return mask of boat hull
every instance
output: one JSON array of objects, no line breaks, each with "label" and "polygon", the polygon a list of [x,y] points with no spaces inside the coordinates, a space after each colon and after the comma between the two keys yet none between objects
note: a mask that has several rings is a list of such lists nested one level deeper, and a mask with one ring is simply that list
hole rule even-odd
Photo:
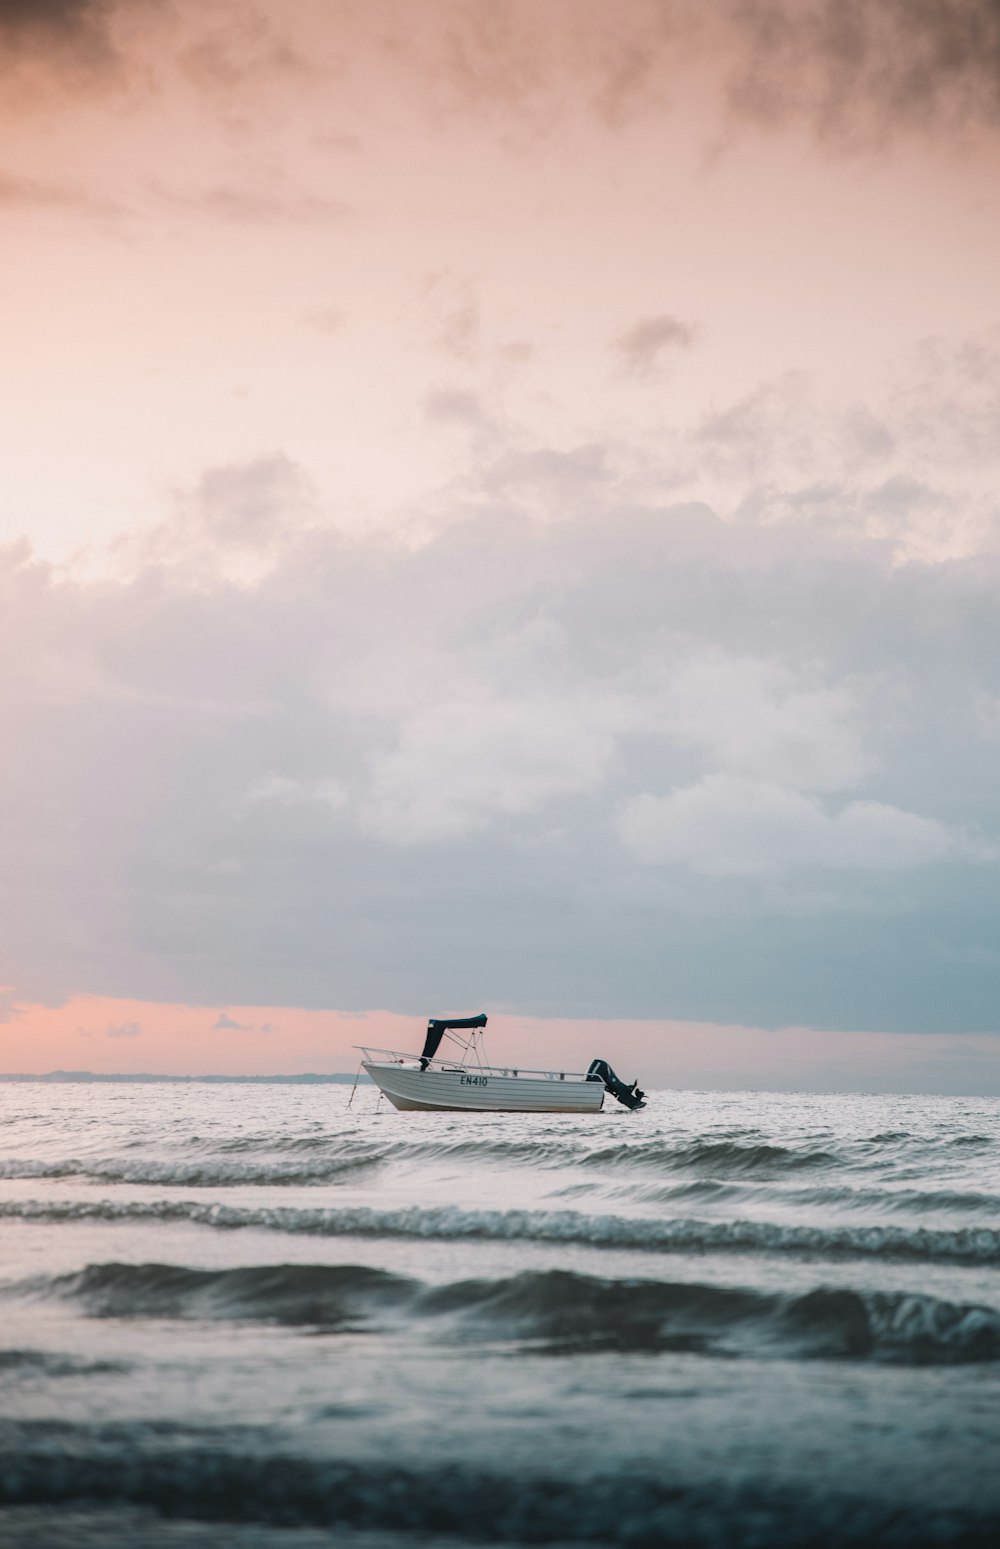
[{"label": "boat hull", "polygon": [[393,1105],[401,1111],[520,1112],[591,1113],[600,1111],[604,1097],[604,1085],[575,1078],[517,1076],[489,1073],[482,1075],[473,1070],[425,1070],[394,1064],[363,1062],[363,1068]]}]

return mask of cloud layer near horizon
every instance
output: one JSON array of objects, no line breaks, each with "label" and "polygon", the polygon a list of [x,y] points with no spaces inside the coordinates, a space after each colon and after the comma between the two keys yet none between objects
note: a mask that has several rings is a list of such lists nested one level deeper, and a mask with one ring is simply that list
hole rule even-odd
[{"label": "cloud layer near horizon", "polygon": [[0,862],[16,907],[1,950],[0,981],[39,1001],[74,990],[190,1001],[413,1009],[458,1001],[544,1014],[690,1017],[849,1027],[988,1029],[996,1024],[999,835],[1000,657],[992,650],[1000,577],[994,526],[983,525],[978,552],[928,561],[911,553],[925,506],[913,481],[880,517],[881,466],[866,489],[764,490],[724,523],[704,502],[651,502],[615,470],[613,446],[559,455],[490,444],[460,488],[448,490],[422,539],[338,530],[310,507],[306,474],[278,456],[211,472],[133,555],[130,575],[89,581],[56,574],[14,545],[3,561],[6,828]]}]

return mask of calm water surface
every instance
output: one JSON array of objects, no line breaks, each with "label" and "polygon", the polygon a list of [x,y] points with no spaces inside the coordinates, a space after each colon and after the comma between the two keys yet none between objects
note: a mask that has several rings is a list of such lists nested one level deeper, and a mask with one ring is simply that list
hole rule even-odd
[{"label": "calm water surface", "polygon": [[1000,1534],[1000,1107],[996,1100],[684,1093],[654,1094],[645,1112],[609,1111],[597,1117],[396,1114],[369,1088],[338,1087],[0,1084],[0,1542],[20,1549],[118,1544],[377,1549],[498,1543],[664,1545],[995,1545]]}]

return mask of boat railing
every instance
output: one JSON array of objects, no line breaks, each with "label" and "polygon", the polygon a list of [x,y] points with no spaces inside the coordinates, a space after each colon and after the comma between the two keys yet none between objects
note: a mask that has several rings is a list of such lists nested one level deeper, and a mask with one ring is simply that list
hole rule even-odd
[{"label": "boat railing", "polygon": [[[544,1070],[510,1066],[502,1067],[490,1064],[464,1063],[458,1060],[446,1058],[428,1059],[426,1068],[442,1071],[469,1072],[497,1077],[522,1077],[553,1080],[586,1080],[586,1073],[582,1072]],[[421,1064],[421,1057],[411,1052],[357,1045],[367,1062],[378,1064],[388,1063],[412,1066]],[[374,1055],[388,1057],[381,1059],[370,1059]]]}]

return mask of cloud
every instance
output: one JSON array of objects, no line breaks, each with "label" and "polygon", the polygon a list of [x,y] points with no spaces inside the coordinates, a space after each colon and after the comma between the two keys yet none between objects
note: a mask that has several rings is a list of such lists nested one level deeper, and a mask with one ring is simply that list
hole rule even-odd
[{"label": "cloud", "polygon": [[103,60],[112,54],[108,31],[109,14],[114,10],[113,0],[0,0],[0,39],[12,45],[69,48],[88,59]]},{"label": "cloud", "polygon": [[[19,545],[0,552],[0,782],[10,820],[0,835],[0,862],[9,926],[0,945],[0,976],[22,1002],[64,989],[202,1004],[384,1006],[412,1013],[435,1002],[489,1002],[528,1011],[940,1029],[994,1026],[1000,979],[991,951],[1000,928],[994,867],[1000,812],[995,773],[1000,664],[989,649],[1000,595],[998,556],[988,545],[956,559],[899,558],[833,484],[823,502],[746,505],[726,522],[702,502],[664,500],[644,468],[632,484],[614,442],[559,448],[500,431],[404,542],[399,531],[342,534],[302,502],[310,481],[289,457],[229,465],[189,488],[168,539],[131,556],[127,575],[97,579],[52,571]],[[233,580],[233,556],[251,552],[251,579]],[[908,439],[892,431],[893,458]]]},{"label": "cloud", "polygon": [[685,322],[669,314],[658,314],[638,321],[615,339],[615,347],[621,356],[626,370],[639,377],[649,376],[660,364],[665,352],[689,349],[697,339],[699,330],[696,325]]},{"label": "cloud", "polygon": [[900,132],[936,137],[960,133],[974,126],[997,127],[1000,122],[1000,12],[994,0],[936,0],[932,5],[893,0],[867,5],[858,0],[742,0],[731,9],[737,46],[728,88],[731,109],[739,119],[767,127],[797,119],[805,122],[822,141],[866,146]]},{"label": "cloud", "polygon": [[260,10],[241,7],[234,26],[232,14],[208,4],[190,8],[193,15],[204,22],[204,29],[193,42],[182,43],[176,56],[180,74],[207,97],[222,100],[250,89],[259,93],[262,86],[280,84],[296,90],[307,84],[315,72],[304,54],[294,47],[282,27],[281,7],[271,19]]},{"label": "cloud", "polygon": [[51,182],[7,172],[0,169],[0,211],[5,209],[20,212],[46,210],[69,214],[80,214],[88,216],[120,216],[126,213],[125,207],[78,185]]},{"label": "cloud", "polygon": [[482,342],[482,319],[481,304],[476,285],[471,277],[455,273],[450,270],[438,270],[424,275],[420,284],[419,301],[432,347],[457,362],[468,363],[478,357]]},{"label": "cloud", "polygon": [[314,803],[335,811],[344,806],[348,799],[347,793],[341,785],[334,781],[326,780],[300,780],[270,773],[257,778],[240,795],[237,801],[237,808],[244,810],[263,805],[272,805],[280,807],[294,807],[306,803]]},{"label": "cloud", "polygon": [[788,522],[822,542],[826,536],[853,534],[884,543],[896,562],[913,559],[938,560],[1000,548],[1000,512],[995,491],[1000,468],[1000,441],[993,432],[1000,412],[1000,349],[990,333],[979,341],[927,338],[872,380],[867,402],[836,397],[805,372],[784,373],[704,415],[696,426],[670,441],[659,464],[678,490],[696,486],[753,523]]},{"label": "cloud", "polygon": [[253,547],[271,540],[308,499],[308,484],[301,471],[284,453],[278,452],[248,462],[216,466],[206,471],[194,490],[191,503],[201,527],[214,539],[224,544]]},{"label": "cloud", "polygon": [[128,1039],[141,1036],[143,1030],[138,1022],[132,1021],[115,1025],[109,1025],[105,1031],[105,1037],[116,1039]]},{"label": "cloud", "polygon": [[523,692],[516,698],[442,703],[402,721],[394,749],[375,758],[370,791],[361,810],[362,823],[370,834],[393,843],[416,844],[461,838],[502,817],[534,813],[555,800],[586,792],[601,784],[615,751],[615,738],[604,706],[589,700],[570,701]]},{"label": "cloud", "polygon": [[1000,17],[994,0],[937,0],[933,5],[904,0],[737,0],[622,0],[612,8],[598,0],[513,0],[503,8],[430,0],[421,9],[422,26],[394,44],[393,57],[436,114],[475,114],[501,118],[529,139],[552,131],[570,112],[584,110],[612,132],[641,116],[670,113],[685,77],[693,76],[730,131],[804,127],[827,149],[870,149],[904,134],[932,140],[938,146],[975,129],[993,131],[1000,125]]},{"label": "cloud", "polygon": [[[350,106],[349,117],[324,132],[330,144],[350,140],[373,99],[413,104],[433,123],[472,116],[495,122],[510,150],[521,151],[583,114],[612,135],[640,117],[663,117],[675,108],[688,81],[695,81],[708,135],[803,129],[826,149],[870,150],[901,137],[918,137],[940,149],[965,144],[970,134],[994,134],[1000,124],[1000,17],[994,0],[881,0],[875,5],[856,0],[670,0],[511,0],[502,6],[485,6],[477,0],[414,0],[409,28],[399,29],[395,0],[334,7],[312,0],[295,7],[235,7],[206,0],[157,7],[146,0],[5,0],[0,7],[0,49],[18,65],[56,69],[65,89],[111,80],[145,95],[181,88],[240,136],[268,102],[295,103],[310,93],[329,112],[331,97]],[[222,188],[216,213],[233,221],[279,218]],[[326,219],[317,206],[305,219]]]},{"label": "cloud", "polygon": [[783,786],[718,774],[660,797],[644,794],[631,799],[618,814],[617,827],[627,848],[644,864],[681,865],[714,877],[771,877],[806,868],[841,871],[902,871],[957,858],[996,859],[1000,853],[994,846],[978,845],[939,822],[877,801],[855,801],[831,812],[819,800]]},{"label": "cloud", "polygon": [[23,1008],[17,1004],[16,996],[11,988],[0,986],[0,1025],[11,1022],[24,1014]]},{"label": "cloud", "polygon": [[40,103],[64,102],[80,94],[119,88],[127,81],[135,36],[170,8],[157,6],[149,0],[0,0],[0,75],[4,80],[7,102],[19,111],[37,109]]},{"label": "cloud", "polygon": [[346,320],[345,312],[339,307],[332,305],[322,306],[318,305],[308,308],[302,315],[302,322],[307,326],[323,334],[336,335],[343,330]]},{"label": "cloud", "polygon": [[575,520],[580,510],[587,510],[595,500],[603,502],[615,481],[616,471],[609,455],[609,447],[600,443],[590,443],[565,449],[554,447],[487,446],[486,451],[489,461],[479,474],[482,489],[490,498],[514,502],[517,509],[529,509],[538,517]]},{"label": "cloud", "polygon": [[457,305],[441,310],[437,335],[437,344],[442,351],[459,360],[467,360],[473,357],[478,348],[480,332],[480,311],[478,301],[472,296]]},{"label": "cloud", "polygon": [[353,214],[350,204],[338,198],[283,186],[258,187],[234,184],[218,184],[207,188],[187,190],[155,189],[158,199],[170,208],[187,211],[237,225],[270,225],[339,223]]},{"label": "cloud", "polygon": [[860,684],[809,685],[808,675],[779,663],[708,650],[681,659],[659,679],[659,702],[654,710],[663,733],[683,745],[703,751],[717,768],[748,776],[775,780],[808,791],[835,791],[856,786],[872,768],[864,745],[865,711],[859,700],[865,692]]},{"label": "cloud", "polygon": [[242,1023],[229,1016],[227,1012],[222,1011],[213,1025],[213,1030],[236,1031],[243,1031],[267,1034],[280,1030],[270,1022],[266,1021],[258,1025]]},{"label": "cloud", "polygon": [[120,549],[137,564],[153,562],[202,564],[205,560],[213,567],[221,558],[231,576],[250,577],[306,529],[315,511],[315,491],[301,467],[280,450],[243,461],[216,465],[206,469],[192,487],[176,492],[174,514],[168,520],[121,543]]},{"label": "cloud", "polygon": [[488,420],[477,394],[459,389],[433,388],[427,394],[424,400],[424,409],[428,419],[444,423],[456,423],[477,427],[485,424]]},{"label": "cloud", "polygon": [[[232,133],[246,129],[246,106],[251,100],[258,119],[267,113],[273,94],[300,92],[309,84],[326,86],[338,72],[332,59],[319,79],[305,49],[296,48],[287,15],[268,16],[271,6],[234,5],[223,0],[95,0],[0,0],[0,66],[12,84],[23,86],[17,106],[67,107],[80,93],[111,92],[135,105],[159,97],[196,98]],[[307,1],[297,19],[309,31],[311,7]]]}]

